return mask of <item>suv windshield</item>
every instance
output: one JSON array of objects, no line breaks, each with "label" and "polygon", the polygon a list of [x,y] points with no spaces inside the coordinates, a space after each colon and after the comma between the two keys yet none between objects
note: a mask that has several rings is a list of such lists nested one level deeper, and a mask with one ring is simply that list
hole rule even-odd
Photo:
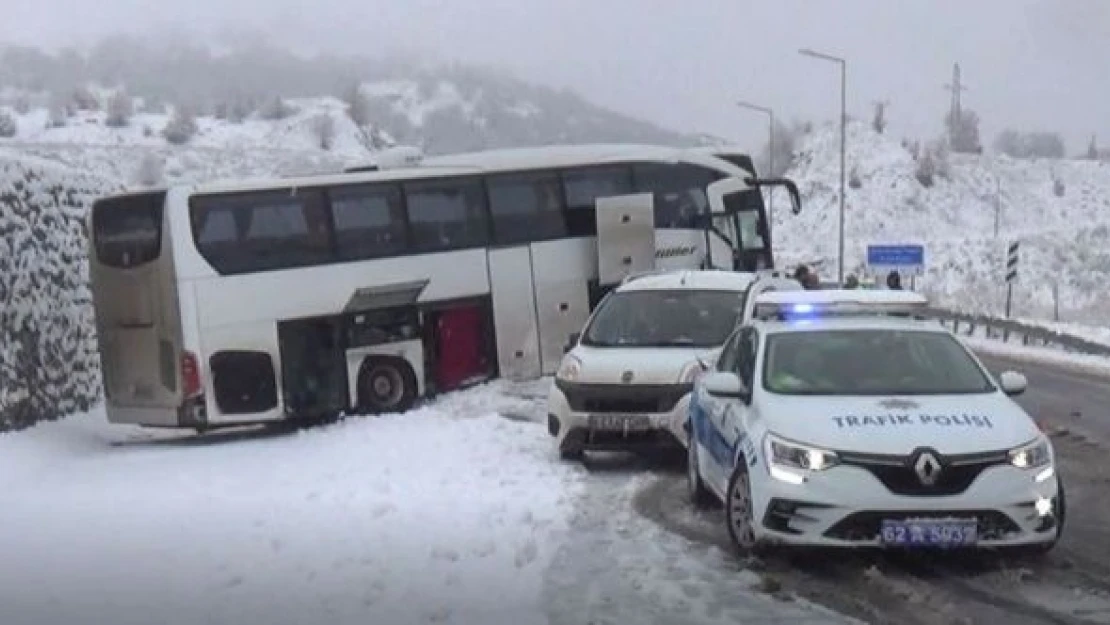
[{"label": "suv windshield", "polygon": [[715,290],[643,290],[637,291],[615,292],[602,303],[583,335],[582,344],[591,346],[652,347],[684,346],[701,347],[715,347],[723,343],[734,329],[743,310],[745,299],[743,292]]},{"label": "suv windshield", "polygon": [[773,393],[792,395],[911,395],[988,393],[996,389],[994,385],[957,339],[940,331],[870,330],[838,330],[774,333],[767,335],[763,371],[764,388]]}]

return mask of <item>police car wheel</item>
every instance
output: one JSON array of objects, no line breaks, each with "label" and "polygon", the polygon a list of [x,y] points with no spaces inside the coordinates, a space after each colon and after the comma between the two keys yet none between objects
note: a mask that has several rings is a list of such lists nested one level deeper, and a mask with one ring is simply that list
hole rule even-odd
[{"label": "police car wheel", "polygon": [[696,440],[691,436],[688,442],[687,451],[687,483],[691,501],[696,508],[704,508],[709,507],[712,503],[712,497],[701,478],[698,467],[697,446]]},{"label": "police car wheel", "polygon": [[730,538],[734,546],[741,555],[753,555],[761,552],[763,545],[755,538],[750,480],[747,463],[741,460],[730,478],[726,494],[725,510],[727,526]]}]

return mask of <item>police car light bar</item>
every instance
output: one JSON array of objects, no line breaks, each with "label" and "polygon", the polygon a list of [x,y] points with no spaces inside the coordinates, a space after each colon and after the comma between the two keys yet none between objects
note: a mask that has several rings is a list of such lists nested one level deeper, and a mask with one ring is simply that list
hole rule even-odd
[{"label": "police car light bar", "polygon": [[922,315],[928,307],[928,298],[913,292],[887,290],[831,289],[811,291],[776,291],[759,294],[756,299],[753,316],[760,319],[820,317],[850,315],[884,315],[889,314]]}]

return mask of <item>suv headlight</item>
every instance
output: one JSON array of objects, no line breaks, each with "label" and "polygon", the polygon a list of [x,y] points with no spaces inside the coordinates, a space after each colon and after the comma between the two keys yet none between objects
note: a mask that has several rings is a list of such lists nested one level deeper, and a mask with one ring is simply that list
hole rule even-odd
[{"label": "suv headlight", "polygon": [[1033,469],[1042,467],[1050,463],[1052,458],[1049,440],[1042,437],[1017,448],[1010,450],[1008,453],[1010,463],[1015,467],[1022,469]]},{"label": "suv headlight", "polygon": [[574,356],[566,355],[556,373],[556,379],[567,382],[573,382],[577,380],[580,374],[581,366],[581,362]]},{"label": "suv headlight", "polygon": [[795,470],[808,471],[822,471],[839,464],[839,458],[835,452],[830,451],[787,440],[768,433],[765,438],[765,452],[770,469],[776,467]]}]

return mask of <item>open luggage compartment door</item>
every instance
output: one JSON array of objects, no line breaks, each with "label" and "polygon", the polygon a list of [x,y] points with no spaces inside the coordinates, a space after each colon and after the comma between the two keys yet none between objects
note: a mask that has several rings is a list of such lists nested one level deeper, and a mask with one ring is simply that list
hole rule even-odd
[{"label": "open luggage compartment door", "polygon": [[629,275],[654,269],[656,249],[654,219],[654,197],[652,193],[644,193],[598,198],[596,202],[597,247],[599,280],[600,285],[616,284]]}]

